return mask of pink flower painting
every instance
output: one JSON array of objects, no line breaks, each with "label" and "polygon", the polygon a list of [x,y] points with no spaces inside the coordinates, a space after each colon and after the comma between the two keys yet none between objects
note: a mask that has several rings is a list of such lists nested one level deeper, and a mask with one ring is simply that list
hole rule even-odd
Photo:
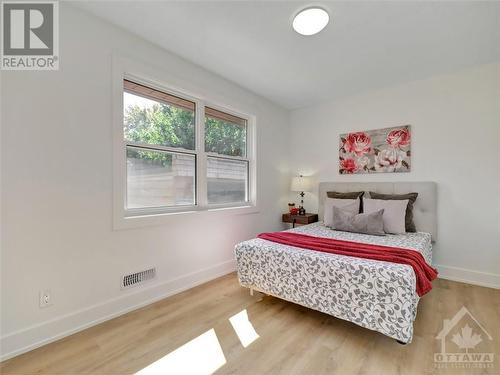
[{"label": "pink flower painting", "polygon": [[409,124],[403,126],[343,134],[340,137],[339,162],[339,174],[345,174],[379,173],[409,172],[411,164],[411,129]]}]

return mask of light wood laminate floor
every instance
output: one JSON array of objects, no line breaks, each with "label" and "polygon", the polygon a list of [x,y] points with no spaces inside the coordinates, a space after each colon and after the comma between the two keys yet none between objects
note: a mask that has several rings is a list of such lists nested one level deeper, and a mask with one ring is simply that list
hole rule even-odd
[{"label": "light wood laminate floor", "polygon": [[[215,342],[222,352],[225,363],[217,370],[216,374],[384,374],[500,374],[500,359],[495,357],[494,368],[484,369],[435,369],[433,354],[441,349],[435,337],[441,329],[445,318],[451,318],[464,304],[494,339],[489,344],[495,354],[500,357],[500,290],[480,287],[442,280],[435,280],[433,290],[420,301],[413,342],[406,347],[383,335],[321,313],[271,297],[251,297],[246,289],[240,287],[234,273],[109,321],[0,364],[1,374],[8,375],[49,374],[54,375],[88,374],[125,375],[132,374],[163,358],[180,347],[187,349],[183,345],[209,331],[216,334]],[[243,311],[248,314],[248,320],[259,337],[245,348],[228,318]],[[190,364],[196,363],[202,367],[205,358],[218,359],[215,355],[204,356],[205,351],[198,346],[188,357]],[[158,375],[171,374],[164,368]],[[246,327],[251,340],[254,331]]]}]

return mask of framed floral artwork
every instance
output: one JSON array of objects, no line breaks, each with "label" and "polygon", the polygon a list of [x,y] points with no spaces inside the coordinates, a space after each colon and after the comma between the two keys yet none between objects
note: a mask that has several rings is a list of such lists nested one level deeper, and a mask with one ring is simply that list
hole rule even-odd
[{"label": "framed floral artwork", "polygon": [[395,172],[409,172],[411,167],[411,128],[409,125],[366,131],[349,133],[340,135],[339,161],[339,174],[345,174],[388,173]]}]

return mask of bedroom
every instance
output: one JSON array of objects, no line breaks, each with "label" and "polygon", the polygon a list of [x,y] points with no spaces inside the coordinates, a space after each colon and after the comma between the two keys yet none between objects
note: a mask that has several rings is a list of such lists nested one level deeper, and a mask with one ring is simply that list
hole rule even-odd
[{"label": "bedroom", "polygon": [[[0,341],[2,374],[143,374],[278,373],[287,374],[498,373],[500,366],[500,198],[500,2],[367,2],[141,1],[49,2],[25,5],[15,1],[2,1],[1,114],[1,283]],[[301,240],[296,236],[277,238],[275,233],[297,227],[287,232],[376,244],[371,253],[356,247],[357,254],[340,254],[336,241],[303,245],[275,242]],[[313,7],[315,17],[301,29],[301,12]],[[408,231],[406,219],[411,199],[416,233]],[[418,259],[411,265],[397,253],[402,248]],[[388,229],[389,211],[393,211],[397,229]],[[274,239],[255,239],[260,233],[274,233]],[[290,215],[302,206],[307,215]],[[352,233],[375,228],[378,234]],[[340,226],[364,223],[359,229]],[[335,223],[323,224],[330,214]],[[394,258],[381,260],[389,252]]]}]

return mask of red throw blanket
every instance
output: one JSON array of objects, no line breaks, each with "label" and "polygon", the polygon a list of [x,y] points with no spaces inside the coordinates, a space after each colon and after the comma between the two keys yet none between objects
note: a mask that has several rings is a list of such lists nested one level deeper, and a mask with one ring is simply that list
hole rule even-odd
[{"label": "red throw blanket", "polygon": [[432,289],[431,281],[437,277],[437,270],[427,264],[421,253],[415,250],[393,247],[362,243],[326,238],[316,237],[302,234],[286,232],[274,232],[270,233],[262,233],[257,236],[259,238],[274,242],[301,248],[342,255],[409,265],[413,268],[416,276],[416,292],[421,297]]}]

